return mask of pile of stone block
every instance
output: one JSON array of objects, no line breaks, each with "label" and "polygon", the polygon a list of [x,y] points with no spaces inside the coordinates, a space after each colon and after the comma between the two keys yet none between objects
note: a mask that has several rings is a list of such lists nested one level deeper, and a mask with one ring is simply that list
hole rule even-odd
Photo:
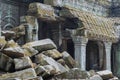
[{"label": "pile of stone block", "polygon": [[75,60],[65,51],[61,53],[58,51],[56,46],[52,40],[48,39],[41,40],[27,43],[21,46],[12,40],[8,41],[5,40],[5,37],[0,37],[0,80],[53,80],[72,79],[94,80],[102,80],[104,79],[117,80],[117,78],[114,78],[113,74],[109,71],[102,71],[95,73],[97,72],[91,71],[82,71],[78,68],[77,67],[79,66]]}]

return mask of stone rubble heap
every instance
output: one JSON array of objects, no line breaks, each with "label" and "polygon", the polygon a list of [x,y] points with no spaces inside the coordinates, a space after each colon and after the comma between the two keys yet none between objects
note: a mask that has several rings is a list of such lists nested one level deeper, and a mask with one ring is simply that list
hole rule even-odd
[{"label": "stone rubble heap", "polygon": [[61,53],[58,51],[56,46],[53,42],[52,40],[48,39],[41,40],[27,43],[22,46],[18,45],[17,43],[12,40],[8,41],[5,40],[5,37],[0,37],[0,80],[61,80],[65,79],[84,80],[118,80],[117,78],[113,76],[112,72],[106,70],[102,71],[96,72],[92,70],[87,72],[88,71],[82,71],[78,68],[77,67],[79,66],[75,60],[65,51]]}]

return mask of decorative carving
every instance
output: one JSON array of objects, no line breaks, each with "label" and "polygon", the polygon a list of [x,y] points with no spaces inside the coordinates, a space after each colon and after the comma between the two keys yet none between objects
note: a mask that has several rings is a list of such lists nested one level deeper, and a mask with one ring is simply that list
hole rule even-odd
[{"label": "decorative carving", "polygon": [[72,36],[73,42],[77,45],[86,45],[88,41],[88,38],[86,38],[82,36]]}]

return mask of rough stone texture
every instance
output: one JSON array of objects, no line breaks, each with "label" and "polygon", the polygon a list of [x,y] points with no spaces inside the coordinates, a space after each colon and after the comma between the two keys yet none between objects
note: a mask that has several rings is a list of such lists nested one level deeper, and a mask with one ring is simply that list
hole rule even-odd
[{"label": "rough stone texture", "polygon": [[24,50],[20,47],[11,47],[9,48],[5,48],[3,51],[3,53],[10,57],[14,58],[23,57],[25,56],[25,54]]},{"label": "rough stone texture", "polygon": [[63,65],[63,66],[69,70],[70,68],[66,65],[64,60],[63,59],[59,59],[58,61],[57,59],[57,62]]},{"label": "rough stone texture", "polygon": [[0,38],[0,49],[3,49],[5,46],[7,42],[8,41],[6,41],[4,36],[3,36],[1,37]]},{"label": "rough stone texture", "polygon": [[61,73],[66,72],[68,70],[66,68],[59,63],[55,61],[55,60],[50,57],[46,56],[42,54],[40,54],[36,56],[36,61],[35,59],[36,63],[40,63],[39,64],[44,66],[45,65],[52,65],[54,68],[55,66],[56,72]]},{"label": "rough stone texture", "polygon": [[1,76],[0,75],[0,80],[10,80],[8,79],[13,78],[13,80],[14,80],[14,78],[22,79],[23,80],[27,80],[31,78],[37,77],[34,69],[32,68],[28,68],[30,69],[27,69],[20,71],[12,73],[5,74]]},{"label": "rough stone texture", "polygon": [[90,70],[88,73],[91,78],[93,76],[97,74],[96,73],[94,70]]},{"label": "rough stone texture", "polygon": [[15,32],[14,31],[10,31],[6,30],[1,32],[3,36],[5,36],[6,39],[12,39],[15,34]]},{"label": "rough stone texture", "polygon": [[16,70],[20,70],[28,68],[32,68],[33,66],[33,64],[30,58],[28,57],[23,57],[19,58],[15,58],[14,60],[15,68]]},{"label": "rough stone texture", "polygon": [[24,45],[23,44],[23,48],[29,47],[30,46],[34,48],[40,52],[48,50],[55,49],[57,48],[53,41],[49,39],[43,39],[45,40],[41,40],[27,43]]},{"label": "rough stone texture", "polygon": [[40,76],[41,75],[43,77],[50,75],[53,75],[57,73],[55,67],[50,65],[40,66],[40,65],[35,68],[36,74]]},{"label": "rough stone texture", "polygon": [[104,71],[100,71],[96,73],[99,75],[104,79],[109,79],[114,77],[111,71],[105,70]]},{"label": "rough stone texture", "polygon": [[38,3],[31,3],[29,6],[29,8],[28,13],[34,16],[36,16],[36,17],[41,19],[42,20],[50,20],[55,21],[56,20],[55,17],[54,8],[52,6],[44,4]]},{"label": "rough stone texture", "polygon": [[75,69],[72,69],[68,71],[63,73],[56,76],[58,79],[88,79],[89,77],[89,76],[86,71],[81,71],[81,70],[77,68],[73,68]]},{"label": "rough stone texture", "polygon": [[48,50],[41,53],[45,54],[47,56],[54,58],[52,59],[57,59],[62,57],[62,55],[58,50],[54,49],[52,50]]},{"label": "rough stone texture", "polygon": [[62,0],[44,0],[44,3],[49,5],[56,6],[62,6],[63,2],[62,4]]},{"label": "rough stone texture", "polygon": [[43,80],[43,79],[40,75],[39,77],[32,78],[30,79],[26,79],[29,80]]},{"label": "rough stone texture", "polygon": [[62,53],[63,57],[63,58],[65,62],[69,67],[69,68],[73,68],[77,66],[76,61],[68,54],[70,53],[64,52]]},{"label": "rough stone texture", "polygon": [[11,47],[16,48],[14,47],[19,47],[18,43],[17,43],[13,40],[9,40],[11,41],[8,41],[5,47],[7,48]]},{"label": "rough stone texture", "polygon": [[25,49],[24,47],[25,55],[31,57],[37,54],[39,52],[37,50],[31,47],[26,47]]},{"label": "rough stone texture", "polygon": [[13,37],[14,40],[17,40],[21,37],[25,35],[25,26],[22,24],[17,27],[15,27],[10,31],[14,31],[15,33],[15,35]]},{"label": "rough stone texture", "polygon": [[104,80],[98,75],[95,75],[91,77],[90,78],[89,80]]},{"label": "rough stone texture", "polygon": [[113,77],[115,78],[108,79],[111,80],[119,80],[118,77]]},{"label": "rough stone texture", "polygon": [[6,71],[10,71],[11,67],[12,67],[13,59],[2,53],[0,53],[0,67],[1,69]]}]

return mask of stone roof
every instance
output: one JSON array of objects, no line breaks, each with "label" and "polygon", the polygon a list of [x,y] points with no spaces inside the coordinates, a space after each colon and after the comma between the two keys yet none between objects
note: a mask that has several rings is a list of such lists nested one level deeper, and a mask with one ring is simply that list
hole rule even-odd
[{"label": "stone roof", "polygon": [[110,19],[109,19],[102,17],[97,16],[87,12],[78,10],[73,8],[67,7],[66,7],[61,11],[61,15],[62,17],[71,18],[78,18],[82,24],[83,26],[80,25],[80,28],[76,29],[76,33],[75,35],[85,36],[88,37],[88,38],[93,40],[93,39],[97,40],[108,41],[113,41],[111,42],[117,41],[117,37],[113,26],[114,26],[113,20],[112,22]]}]

